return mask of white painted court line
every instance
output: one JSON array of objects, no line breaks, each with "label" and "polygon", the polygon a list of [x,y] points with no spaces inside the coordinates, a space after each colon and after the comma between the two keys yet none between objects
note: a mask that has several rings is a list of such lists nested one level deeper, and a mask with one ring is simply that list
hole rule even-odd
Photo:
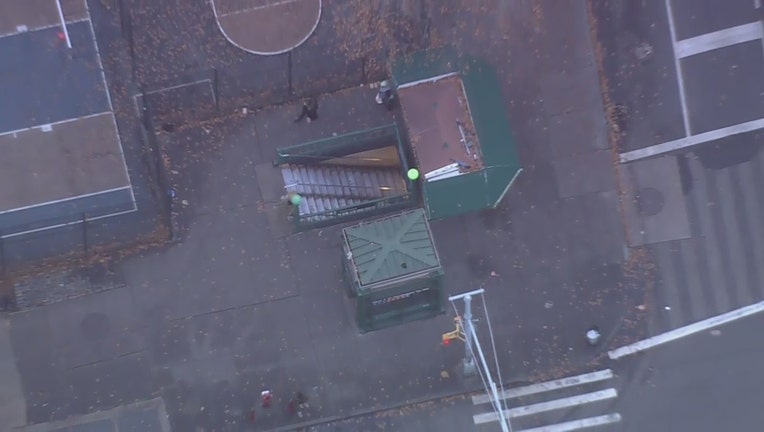
[{"label": "white painted court line", "polygon": [[93,44],[95,48],[97,63],[100,70],[101,76],[109,107],[111,118],[116,136],[125,175],[130,186],[130,193],[134,204],[136,203],[130,175],[126,161],[124,150],[118,125],[114,113],[114,109],[110,93],[110,88],[107,81],[98,44],[95,33],[88,4],[84,2],[88,18],[88,22]]},{"label": "white painted court line", "polygon": [[607,425],[617,423],[621,421],[621,416],[617,413],[613,413],[605,415],[577,420],[551,425],[538,427],[530,429],[525,429],[514,432],[568,432]]},{"label": "white painted court line", "polygon": [[67,198],[49,201],[21,207],[0,211],[0,215],[44,206],[57,204],[79,199],[84,198],[115,192],[127,189],[132,187],[128,185],[120,187],[109,189],[91,193],[79,195]]},{"label": "white painted court line", "polygon": [[683,118],[683,122],[685,133],[688,136],[692,135],[690,125],[683,79],[683,74],[679,57],[676,55],[677,47],[676,49],[677,39],[673,13],[673,12],[670,0],[665,0],[665,5],[667,10],[669,27],[674,53],[674,60],[678,85],[680,100],[680,104]]},{"label": "white painted court line", "polygon": [[20,129],[2,132],[0,132],[0,137],[8,135],[15,135],[26,132],[31,131],[35,129],[43,129],[54,126],[67,123],[100,116],[109,115],[112,113],[110,112],[102,112],[100,113],[92,114],[85,116],[74,118],[62,120],[47,124],[42,124]]},{"label": "white painted court line", "polygon": [[[612,370],[608,369],[594,372],[537,384],[509,389],[506,389],[499,395],[501,399],[506,399],[515,398],[577,386],[607,380],[614,377]],[[491,398],[486,394],[472,396],[472,401],[474,405],[489,403]]]},{"label": "white painted court line", "polygon": [[220,17],[223,17],[240,13],[243,13],[260,10],[278,6],[286,5],[297,2],[302,0],[281,0],[279,1],[275,1],[269,4],[240,9],[238,10],[225,13],[217,15]]},{"label": "white painted court line", "polygon": [[621,153],[619,157],[621,163],[625,163],[687,148],[699,144],[716,140],[730,136],[758,130],[764,128],[764,118],[763,118],[714,130],[691,136],[627,152]]},{"label": "white painted court line", "polygon": [[[60,22],[56,22],[55,24],[48,25],[36,27],[27,27],[25,30],[0,34],[0,38],[16,36],[16,35],[33,32],[55,28],[61,27]],[[65,22],[69,25],[82,22],[88,20],[88,18],[82,18]]]},{"label": "white painted court line", "polygon": [[730,322],[750,316],[764,311],[764,301],[754,304],[713,317],[658,335],[652,337],[608,352],[609,358],[614,360],[646,350],[696,333],[726,324]]},{"label": "white painted court line", "polygon": [[[515,418],[528,416],[550,411],[557,410],[600,401],[616,398],[617,394],[616,390],[612,388],[593,392],[534,404],[506,410],[503,413],[510,418]],[[475,424],[481,424],[491,422],[498,421],[498,416],[496,412],[488,412],[472,416]]]},{"label": "white painted court line", "polygon": [[218,14],[217,8],[214,0],[210,0],[210,2],[216,22],[220,31],[229,43],[244,51],[254,54],[267,56],[268,55],[279,55],[290,51],[300,46],[311,36],[312,36],[319,24],[323,11],[323,0],[318,0],[318,11],[316,19],[310,31],[299,41],[292,46],[282,50],[270,52],[261,52],[246,48],[235,41],[226,33],[220,21],[222,15]]},{"label": "white painted court line", "polygon": [[[80,220],[70,222],[53,225],[25,231],[0,236],[0,238],[5,239],[26,235],[58,228],[79,224],[84,222]],[[88,222],[93,221],[119,216],[127,214],[132,213],[138,210],[137,205],[134,201],[133,204],[133,209],[120,212],[117,212],[87,219]]]},{"label": "white painted court line", "polygon": [[747,42],[762,39],[764,35],[762,23],[759,21],[733,27],[675,42],[674,47],[675,55],[680,58],[688,57],[712,50]]}]

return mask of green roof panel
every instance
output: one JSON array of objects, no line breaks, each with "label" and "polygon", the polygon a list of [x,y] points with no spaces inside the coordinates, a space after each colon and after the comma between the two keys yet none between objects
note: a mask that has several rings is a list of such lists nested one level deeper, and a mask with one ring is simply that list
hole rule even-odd
[{"label": "green roof panel", "polygon": [[361,286],[366,286],[440,267],[439,261],[425,213],[421,208],[400,214],[345,228],[342,233],[351,255],[352,263]]}]

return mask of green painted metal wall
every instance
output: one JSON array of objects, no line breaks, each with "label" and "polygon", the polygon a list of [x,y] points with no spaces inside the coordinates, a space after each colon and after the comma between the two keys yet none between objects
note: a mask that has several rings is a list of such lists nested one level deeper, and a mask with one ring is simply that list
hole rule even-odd
[{"label": "green painted metal wall", "polygon": [[391,67],[394,80],[397,85],[423,80],[455,72],[459,74],[464,86],[474,125],[480,146],[484,168],[476,172],[433,182],[424,182],[422,186],[425,203],[430,219],[442,219],[497,206],[512,181],[521,172],[521,165],[516,152],[516,146],[502,98],[501,87],[495,71],[489,64],[479,59],[460,57],[453,49],[445,48],[431,51],[416,53],[393,63]]}]

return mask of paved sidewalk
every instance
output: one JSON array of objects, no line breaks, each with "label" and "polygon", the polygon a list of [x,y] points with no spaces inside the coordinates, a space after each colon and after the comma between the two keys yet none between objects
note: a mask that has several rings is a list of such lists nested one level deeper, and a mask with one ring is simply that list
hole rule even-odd
[{"label": "paved sidewalk", "polygon": [[16,359],[13,352],[10,335],[10,321],[5,318],[0,318],[0,378],[0,422],[0,430],[9,430],[13,427],[22,426],[26,424],[26,403],[21,381],[21,377],[16,365]]},{"label": "paved sidewalk", "polygon": [[[451,314],[362,335],[354,327],[351,304],[341,279],[340,226],[289,236],[265,204],[277,173],[264,170],[273,160],[275,148],[397,120],[373,102],[374,89],[360,87],[321,97],[319,121],[294,125],[298,104],[277,106],[253,114],[233,115],[165,135],[183,226],[182,243],[132,258],[118,266],[124,287],[13,315],[13,341],[27,398],[29,423],[47,422],[162,396],[173,431],[266,430],[460,393],[481,387],[479,378],[461,376],[462,346],[440,346],[440,334],[453,329]],[[498,210],[432,223],[435,240],[447,275],[445,288],[449,295],[484,286],[504,381],[523,382],[558,376],[595,364],[608,346],[641,336],[642,326],[636,306],[644,302],[643,281],[625,261],[625,246],[585,7],[567,1],[544,9],[546,23],[535,30],[521,23],[529,16],[503,11],[520,22],[511,39],[485,42],[494,32],[449,34],[457,47],[485,47],[511,53],[497,65],[525,170]],[[289,415],[287,403],[297,390],[308,395],[310,407],[301,419]],[[488,25],[497,25],[488,11],[433,18],[447,29],[454,16],[487,20]],[[583,333],[596,323],[606,337],[601,347],[589,347]],[[266,387],[275,393],[271,408],[260,408],[259,393]],[[480,335],[487,335],[486,318],[479,301],[475,304]]]}]

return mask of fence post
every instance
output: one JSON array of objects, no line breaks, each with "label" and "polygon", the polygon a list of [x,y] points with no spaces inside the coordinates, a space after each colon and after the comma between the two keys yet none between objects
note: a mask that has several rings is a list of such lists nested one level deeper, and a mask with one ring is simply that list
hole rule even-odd
[{"label": "fence post", "polygon": [[87,218],[87,213],[83,213],[82,216],[82,222],[83,246],[83,250],[86,260],[88,257],[88,251],[89,247],[88,243],[87,226],[88,216]]},{"label": "fence post", "polygon": [[125,0],[119,0],[119,8],[120,18],[121,32],[127,41],[129,51],[132,77],[134,82],[136,75],[135,52],[134,43],[131,12],[125,4]]},{"label": "fence post", "polygon": [[219,90],[218,71],[216,67],[213,67],[213,96],[215,100],[215,103],[216,111],[219,115],[220,107],[219,101],[220,99],[219,94]]},{"label": "fence post", "polygon": [[288,88],[289,96],[290,100],[293,95],[292,71],[292,52],[291,50],[287,53],[288,67]]},{"label": "fence post", "polygon": [[367,72],[366,68],[367,70],[368,55],[364,55],[361,60],[361,83],[366,83]]},{"label": "fence post", "polygon": [[2,231],[0,231],[0,278],[1,278],[5,276],[6,268],[5,256],[4,239]]}]

